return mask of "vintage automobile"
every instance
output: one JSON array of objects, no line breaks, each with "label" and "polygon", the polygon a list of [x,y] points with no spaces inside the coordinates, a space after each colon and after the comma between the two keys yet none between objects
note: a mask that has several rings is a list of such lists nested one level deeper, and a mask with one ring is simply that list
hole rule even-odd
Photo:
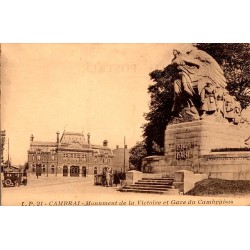
[{"label": "vintage automobile", "polygon": [[11,187],[23,185],[26,186],[27,184],[27,173],[25,172],[4,172],[3,175],[4,178],[2,182],[3,183],[3,187]]}]

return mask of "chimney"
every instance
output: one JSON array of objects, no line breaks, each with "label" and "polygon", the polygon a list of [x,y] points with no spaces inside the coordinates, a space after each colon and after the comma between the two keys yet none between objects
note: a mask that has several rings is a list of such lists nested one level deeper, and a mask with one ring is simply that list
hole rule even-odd
[{"label": "chimney", "polygon": [[120,148],[119,147],[119,145],[116,145],[116,149]]},{"label": "chimney", "polygon": [[60,132],[58,131],[56,132],[57,136],[57,143],[59,143],[59,138]]},{"label": "chimney", "polygon": [[30,138],[30,141],[33,142],[34,138],[33,133]]},{"label": "chimney", "polygon": [[90,144],[90,133],[88,133],[87,136],[88,144]]},{"label": "chimney", "polygon": [[108,146],[108,141],[106,140],[103,141],[103,146],[106,147],[104,146]]}]

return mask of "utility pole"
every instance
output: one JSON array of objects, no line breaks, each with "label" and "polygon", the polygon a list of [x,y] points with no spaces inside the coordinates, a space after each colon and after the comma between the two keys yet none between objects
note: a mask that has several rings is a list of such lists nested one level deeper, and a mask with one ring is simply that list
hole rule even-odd
[{"label": "utility pole", "polygon": [[57,147],[57,161],[56,168],[56,172],[55,176],[57,177],[58,163],[58,145]]},{"label": "utility pole", "polygon": [[125,172],[125,135],[124,137],[124,174]]},{"label": "utility pole", "polygon": [[56,168],[56,172],[55,176],[57,177],[58,165],[58,159],[59,153],[58,155],[59,151],[58,153],[59,149],[59,134],[60,134],[58,130],[56,134],[57,134],[57,144],[56,151],[57,161]]},{"label": "utility pole", "polygon": [[9,137],[8,139],[8,171],[10,166],[9,161]]},{"label": "utility pole", "polygon": [[48,178],[48,174],[49,164],[48,166],[49,154],[48,150],[47,148],[46,153],[47,167],[47,176]]},{"label": "utility pole", "polygon": [[90,167],[90,135],[91,137],[90,133],[87,134],[88,146],[87,160],[86,169],[86,177],[87,175],[87,169],[91,168]]}]

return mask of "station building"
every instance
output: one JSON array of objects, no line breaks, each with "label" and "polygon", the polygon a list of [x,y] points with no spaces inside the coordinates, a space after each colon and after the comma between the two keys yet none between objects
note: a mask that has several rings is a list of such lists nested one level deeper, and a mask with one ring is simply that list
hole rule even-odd
[{"label": "station building", "polygon": [[54,176],[77,177],[81,176],[86,177],[87,175],[100,174],[104,167],[113,167],[113,158],[114,158],[112,150],[108,146],[108,141],[104,140],[102,145],[95,145],[90,143],[90,134],[87,135],[87,142],[83,133],[67,132],[64,131],[61,137],[59,132],[57,132],[56,142],[35,141],[33,135],[31,135],[30,142],[30,147],[28,151],[28,160],[29,172],[34,174],[38,173],[45,176],[54,175]]}]

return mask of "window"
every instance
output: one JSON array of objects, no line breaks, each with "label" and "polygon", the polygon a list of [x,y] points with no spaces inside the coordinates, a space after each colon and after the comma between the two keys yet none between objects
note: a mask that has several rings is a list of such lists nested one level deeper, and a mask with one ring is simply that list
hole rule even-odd
[{"label": "window", "polygon": [[83,160],[85,163],[86,161],[86,155],[84,155]]}]

